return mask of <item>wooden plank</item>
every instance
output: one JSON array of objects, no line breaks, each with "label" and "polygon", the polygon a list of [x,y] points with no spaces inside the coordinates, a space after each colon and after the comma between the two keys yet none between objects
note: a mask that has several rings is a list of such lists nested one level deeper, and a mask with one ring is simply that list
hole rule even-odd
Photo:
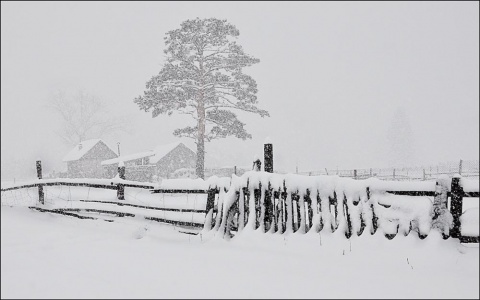
[{"label": "wooden plank", "polygon": [[[7,191],[25,188],[30,188],[42,186],[73,186],[82,187],[101,188],[105,189],[118,190],[118,185],[112,182],[111,185],[91,183],[84,183],[62,182],[46,182],[44,183],[38,183],[23,185],[12,187],[1,189],[2,192]],[[126,187],[138,188],[149,189],[153,189],[154,186],[143,185],[129,184],[122,184]]]},{"label": "wooden plank", "polygon": [[387,191],[385,192],[390,193],[396,195],[415,196],[428,196],[432,197],[435,196],[435,191]]},{"label": "wooden plank", "polygon": [[184,212],[203,213],[207,213],[207,211],[205,210],[191,209],[184,209],[168,208],[156,207],[139,205],[127,203],[119,202],[108,201],[94,200],[80,200],[78,201],[85,202],[94,202],[98,203],[115,204],[121,206],[128,206],[146,209],[158,210],[165,211],[173,211]]},{"label": "wooden plank", "polygon": [[459,239],[461,243],[479,243],[480,237],[478,236],[474,237],[468,236],[460,236]]},{"label": "wooden plank", "polygon": [[181,226],[193,227],[202,228],[204,227],[204,224],[191,222],[179,221],[165,219],[161,218],[153,217],[145,217],[145,219],[170,224]]},{"label": "wooden plank", "polygon": [[189,193],[196,194],[194,193],[201,194],[208,194],[208,190],[194,189],[190,190],[186,189],[155,189],[150,192],[152,193]]},{"label": "wooden plank", "polygon": [[480,196],[480,192],[464,192],[463,197],[474,197],[479,198]]},{"label": "wooden plank", "polygon": [[48,182],[44,183],[39,183],[24,185],[13,187],[2,189],[1,190],[2,192],[7,191],[25,188],[29,188],[43,186],[73,186],[84,187],[99,188],[117,190],[117,185],[92,184],[90,183],[79,183],[59,182]]},{"label": "wooden plank", "polygon": [[45,209],[37,207],[28,207],[31,209],[37,210],[41,212],[46,212],[59,214],[76,217],[80,219],[89,219],[96,220],[97,218],[86,216],[82,216],[77,214],[71,213],[65,211],[55,210]]},{"label": "wooden plank", "polygon": [[125,212],[121,212],[105,210],[94,209],[84,208],[59,208],[61,209],[56,209],[54,210],[61,211],[74,211],[79,212],[83,211],[88,212],[92,212],[108,214],[113,214],[118,216],[119,217],[124,217],[126,216],[131,217],[135,217],[135,214]]}]

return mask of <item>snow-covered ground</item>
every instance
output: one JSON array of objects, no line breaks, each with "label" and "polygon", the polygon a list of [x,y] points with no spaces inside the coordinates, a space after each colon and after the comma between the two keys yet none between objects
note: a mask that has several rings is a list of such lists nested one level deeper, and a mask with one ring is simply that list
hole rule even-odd
[{"label": "snow-covered ground", "polygon": [[[116,201],[116,191],[81,187],[45,187],[45,206],[37,203],[37,188],[2,192],[1,223],[1,298],[281,298],[479,298],[479,244],[460,244],[456,238],[444,240],[436,230],[430,230],[427,238],[421,240],[414,231],[407,236],[400,233],[390,241],[384,236],[385,228],[372,235],[368,232],[346,239],[343,230],[301,233],[275,234],[249,230],[239,231],[232,240],[227,240],[217,231],[190,230],[143,219],[145,215],[156,217],[201,223],[205,222],[205,215],[201,213],[150,210],[107,203],[87,203],[79,200]],[[152,194],[146,189],[126,188],[123,203],[159,207],[205,209],[206,194]],[[47,208],[92,208],[134,213],[136,217],[117,217],[94,213],[82,214],[101,218],[97,220],[84,220],[56,214],[40,212],[27,208],[31,205]],[[425,197],[389,196],[378,196],[380,200],[414,207],[417,213],[431,204]],[[464,204],[464,211],[469,210],[466,222],[478,228],[478,198],[469,198]],[[336,183],[348,184],[350,189],[363,183],[341,180]],[[478,235],[478,229],[471,227],[472,235]],[[101,219],[115,220],[107,223]],[[175,187],[173,180],[168,186]]]},{"label": "snow-covered ground", "polygon": [[343,234],[332,233],[280,235],[242,232],[228,242],[217,236],[191,235],[179,233],[174,226],[132,218],[120,218],[111,223],[100,220],[84,220],[34,211],[24,207],[1,206],[1,298],[220,298],[224,297],[327,298],[479,298],[479,244],[460,244],[454,239],[444,240],[434,232],[422,241],[415,235],[399,236],[390,241],[380,234],[364,235],[346,240]]}]

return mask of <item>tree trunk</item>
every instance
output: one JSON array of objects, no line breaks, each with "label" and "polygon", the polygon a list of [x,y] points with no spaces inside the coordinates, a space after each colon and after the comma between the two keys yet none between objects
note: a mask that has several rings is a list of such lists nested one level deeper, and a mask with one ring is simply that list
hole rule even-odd
[{"label": "tree trunk", "polygon": [[205,131],[205,110],[203,102],[203,99],[200,99],[197,110],[198,116],[198,123],[197,146],[197,152],[196,171],[196,175],[200,178],[204,179],[204,171],[205,149],[204,145]]}]

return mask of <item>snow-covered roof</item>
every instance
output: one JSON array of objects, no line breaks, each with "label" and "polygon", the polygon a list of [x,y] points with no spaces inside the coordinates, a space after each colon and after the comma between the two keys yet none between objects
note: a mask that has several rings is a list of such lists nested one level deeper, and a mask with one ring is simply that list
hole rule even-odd
[{"label": "snow-covered roof", "polygon": [[101,162],[101,165],[107,165],[114,164],[118,163],[122,161],[124,162],[133,160],[145,157],[149,157],[155,155],[155,153],[154,152],[150,150],[150,151],[141,152],[127,155],[119,156],[119,157],[107,160]]},{"label": "snow-covered roof", "polygon": [[[98,143],[102,140],[100,139],[92,139],[90,140],[82,141],[71,150],[63,159],[64,162],[77,160],[81,158]],[[114,153],[116,151],[114,151],[109,147]]]},{"label": "snow-covered roof", "polygon": [[180,142],[174,142],[176,143],[172,143],[164,145],[157,146],[153,151],[155,154],[155,155],[150,161],[155,164],[156,163],[174,149],[182,143]]},{"label": "snow-covered roof", "polygon": [[160,145],[156,147],[152,150],[121,156],[117,158],[106,160],[101,162],[101,165],[107,165],[119,163],[120,161],[124,161],[124,162],[133,160],[145,157],[150,157],[149,164],[156,164],[157,162],[182,143],[180,142],[177,142],[164,145]]}]

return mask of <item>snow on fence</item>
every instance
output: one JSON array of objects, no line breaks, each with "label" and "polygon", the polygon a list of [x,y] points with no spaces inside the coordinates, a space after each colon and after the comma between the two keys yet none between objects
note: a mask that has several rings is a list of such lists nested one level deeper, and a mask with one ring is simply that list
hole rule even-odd
[{"label": "snow on fence", "polygon": [[[436,182],[426,181],[407,182],[385,181],[373,178],[362,180],[332,176],[307,176],[256,171],[249,171],[240,177],[224,178],[212,177],[207,181],[200,179],[180,179],[164,180],[160,185],[123,180],[120,169],[118,178],[108,179],[41,179],[41,163],[37,162],[38,180],[18,186],[1,189],[3,205],[5,192],[23,189],[38,188],[38,201],[42,206],[28,206],[33,209],[83,218],[94,219],[90,216],[83,216],[78,213],[89,213],[108,214],[120,217],[129,217],[140,215],[149,220],[191,228],[202,228],[206,231],[220,231],[227,239],[244,230],[258,230],[264,232],[285,234],[327,231],[332,232],[343,232],[347,238],[367,232],[371,234],[381,231],[387,238],[392,239],[398,234],[409,235],[413,230],[423,240],[432,229],[440,231],[444,237],[458,238],[463,242],[479,242],[478,223],[478,207],[463,212],[463,198],[479,198],[479,181],[456,176],[452,179],[445,175],[438,178]],[[70,195],[63,207],[59,208],[45,203],[44,187],[62,186],[88,188],[87,198],[76,201],[76,207],[72,207]],[[116,197],[94,194],[90,195],[90,188],[116,191]],[[188,208],[188,195],[204,195],[202,199],[195,198],[193,207]],[[125,201],[125,187],[141,190],[134,195],[128,193]],[[182,203],[172,195],[186,195],[187,201]],[[187,221],[183,213],[190,213],[191,219]],[[194,220],[194,214],[202,215]],[[145,211],[150,212],[148,216],[144,215]],[[163,212],[163,216],[154,212]]]},{"label": "snow on fence", "polygon": [[[145,219],[189,228],[203,228],[205,215],[214,205],[215,197],[219,190],[218,184],[228,185],[229,181],[213,178],[209,181],[186,179],[179,179],[165,180],[160,184],[146,183],[124,180],[124,166],[120,166],[116,177],[112,179],[42,179],[41,162],[36,162],[38,179],[15,186],[6,187],[1,189],[2,195],[2,205],[7,203],[9,198],[18,205],[18,201],[25,202],[32,209],[43,212],[47,212],[77,217],[83,219],[98,219],[87,214],[92,213],[112,215],[119,217],[134,217],[141,214]],[[99,193],[91,192],[89,188],[116,191],[116,197],[105,191]],[[125,196],[125,188],[141,189],[134,193],[127,193],[127,200]],[[38,197],[32,196],[30,191],[33,187],[38,189]],[[6,195],[6,192],[27,191],[19,195]],[[58,188],[63,186],[68,186],[68,192]],[[150,212],[148,216],[143,215],[146,210]],[[189,201],[189,196],[194,195],[193,200]],[[80,188],[88,188],[87,192],[79,189]],[[72,202],[76,202],[76,207],[72,207]],[[114,221],[108,218],[104,221]],[[47,190],[50,197],[46,197]],[[178,195],[183,195],[179,200]],[[48,190],[43,189],[49,186]],[[158,213],[163,211],[163,215]],[[194,218],[193,214],[197,214]]]},{"label": "snow on fence", "polygon": [[[304,176],[292,174],[279,174],[251,171],[240,177],[233,176],[229,191],[220,191],[217,213],[208,213],[204,228],[222,232],[227,239],[244,230],[287,234],[296,232],[306,233],[312,230],[319,232],[323,230],[344,232],[347,238],[367,232],[373,234],[380,229],[387,238],[392,239],[399,233],[407,235],[413,231],[422,239],[428,235],[431,229],[439,230],[445,238],[452,237],[458,238],[463,242],[479,242],[478,231],[465,233],[461,232],[462,203],[464,197],[479,197],[478,180],[469,180],[458,177],[451,179],[446,176],[441,177],[435,182],[412,182],[382,181],[377,179],[357,180],[335,176]],[[450,210],[448,210],[448,198],[450,198]],[[474,219],[474,214],[470,213],[470,219]]]}]

